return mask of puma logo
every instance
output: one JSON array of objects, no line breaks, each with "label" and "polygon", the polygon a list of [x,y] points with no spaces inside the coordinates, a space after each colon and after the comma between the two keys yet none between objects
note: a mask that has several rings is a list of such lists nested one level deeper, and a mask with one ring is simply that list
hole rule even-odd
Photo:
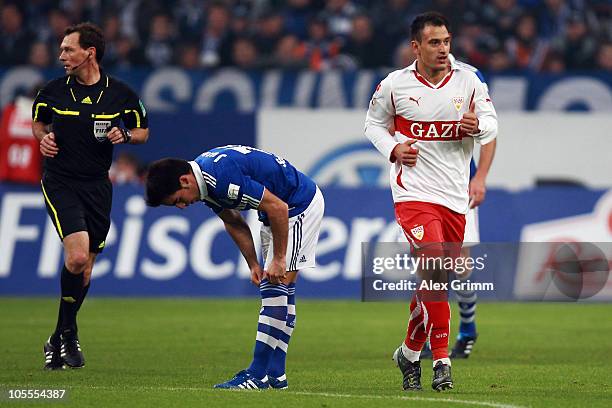
[{"label": "puma logo", "polygon": [[414,102],[418,105],[416,106],[420,106],[419,104],[419,100],[423,97],[420,97],[416,99],[412,97],[409,97],[409,100]]}]

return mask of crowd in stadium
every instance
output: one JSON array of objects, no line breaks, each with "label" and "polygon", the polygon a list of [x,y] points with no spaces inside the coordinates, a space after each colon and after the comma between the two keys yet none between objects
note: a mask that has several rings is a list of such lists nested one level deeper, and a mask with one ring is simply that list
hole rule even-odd
[{"label": "crowd in stadium", "polygon": [[103,26],[107,42],[104,64],[107,68],[179,66],[188,69],[212,68],[230,66],[246,69],[280,68],[284,69],[341,70],[404,67],[414,60],[407,30],[413,17],[424,10],[437,10],[450,17],[454,36],[453,53],[484,71],[500,72],[518,70],[555,73],[570,70],[612,70],[612,3],[608,0],[277,0],[125,0],[31,0],[0,2],[0,66],[27,64],[42,68],[58,66],[57,49],[65,28],[72,23],[88,20]]}]

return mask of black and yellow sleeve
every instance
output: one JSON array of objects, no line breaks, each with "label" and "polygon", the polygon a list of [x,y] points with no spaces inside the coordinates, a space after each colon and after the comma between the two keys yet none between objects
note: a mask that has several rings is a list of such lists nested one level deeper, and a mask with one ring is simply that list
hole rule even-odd
[{"label": "black and yellow sleeve", "polygon": [[128,129],[141,128],[145,129],[148,128],[148,119],[146,110],[143,103],[131,89],[127,88],[126,91],[128,95],[124,106],[121,113],[121,117],[125,127]]},{"label": "black and yellow sleeve", "polygon": [[47,91],[46,87],[39,91],[36,97],[32,106],[32,117],[33,121],[41,122],[47,124],[52,123],[53,116],[52,112],[52,108],[49,101],[49,98],[47,98]]}]

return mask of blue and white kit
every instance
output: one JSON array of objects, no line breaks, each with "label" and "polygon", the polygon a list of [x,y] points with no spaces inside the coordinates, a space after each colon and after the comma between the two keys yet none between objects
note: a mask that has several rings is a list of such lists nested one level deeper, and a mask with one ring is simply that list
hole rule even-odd
[{"label": "blue and white kit", "polygon": [[[287,161],[271,153],[248,146],[236,145],[230,145],[215,148],[203,153],[190,163],[199,187],[201,200],[217,214],[224,209],[247,210],[258,208],[266,189],[286,203],[289,208],[289,228],[287,254],[287,270],[291,271],[315,266],[315,249],[324,210],[323,196],[314,181],[299,171]],[[271,248],[272,236],[267,215],[259,210],[259,219],[263,224],[261,233],[265,270],[272,258]]]}]

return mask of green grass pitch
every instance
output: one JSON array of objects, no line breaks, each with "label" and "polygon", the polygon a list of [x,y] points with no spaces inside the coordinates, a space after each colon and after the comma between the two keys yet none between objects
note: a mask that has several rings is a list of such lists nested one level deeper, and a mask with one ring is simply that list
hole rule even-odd
[{"label": "green grass pitch", "polygon": [[[84,305],[79,321],[81,342],[86,356],[86,368],[48,373],[42,370],[42,345],[52,328],[56,314],[56,300],[36,298],[0,298],[0,349],[2,353],[0,368],[0,407],[42,406],[32,401],[11,401],[7,399],[8,389],[68,389],[68,400],[50,403],[56,406],[98,407],[103,406],[141,407],[234,407],[238,406],[285,407],[406,407],[475,406],[498,407],[609,407],[612,400],[612,304],[509,303],[483,303],[478,306],[479,339],[471,359],[453,361],[455,389],[444,394],[431,391],[431,364],[423,361],[423,391],[419,393],[402,392],[400,374],[391,361],[392,350],[402,341],[406,325],[407,305],[396,303],[363,303],[348,301],[298,301],[297,325],[290,346],[288,358],[289,390],[243,391],[212,390],[212,386],[227,379],[248,365],[254,340],[259,303],[257,299],[228,300],[194,299],[104,299],[91,296]],[[456,330],[457,316],[453,314],[453,326]]]}]

